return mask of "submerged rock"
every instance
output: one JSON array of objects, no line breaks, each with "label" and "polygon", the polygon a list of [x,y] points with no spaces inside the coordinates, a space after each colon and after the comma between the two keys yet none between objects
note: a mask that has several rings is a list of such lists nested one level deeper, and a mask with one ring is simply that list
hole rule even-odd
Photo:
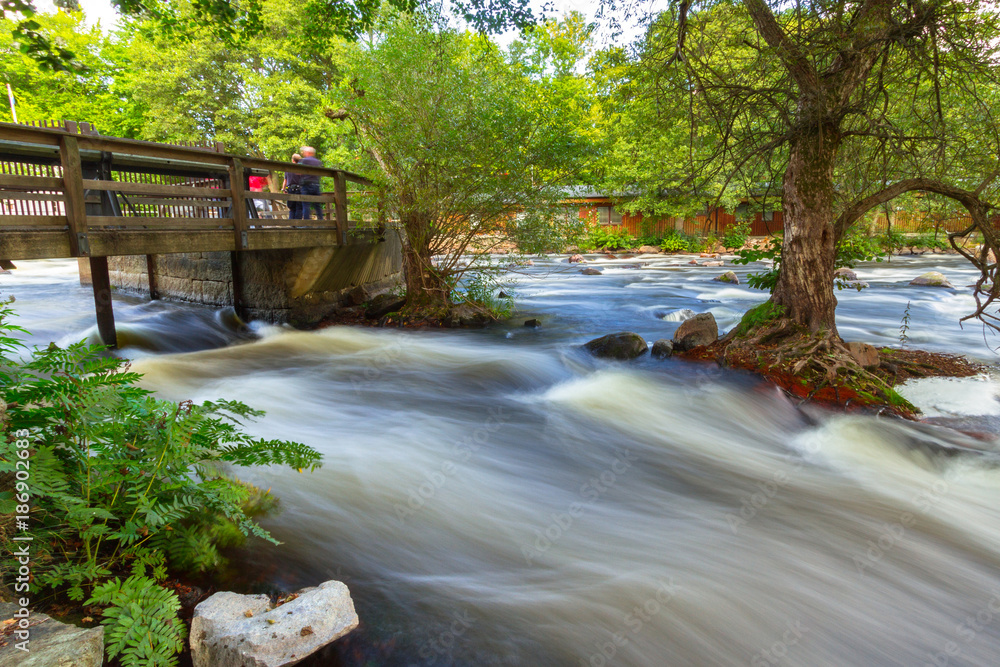
[{"label": "submerged rock", "polygon": [[365,311],[364,315],[366,319],[380,319],[390,313],[399,311],[406,304],[406,298],[390,293],[383,293],[373,298]]},{"label": "submerged rock", "polygon": [[604,258],[610,260],[615,260],[619,258],[613,254],[609,252],[604,254]]},{"label": "submerged rock", "polygon": [[537,328],[541,326],[541,322],[537,319],[529,319],[524,322],[524,326],[532,328]]},{"label": "submerged rock", "polygon": [[877,349],[871,345],[860,342],[848,342],[847,346],[851,355],[858,364],[864,368],[871,368],[878,367],[880,363],[879,355]]},{"label": "submerged rock", "polygon": [[711,267],[717,267],[722,266],[724,265],[724,261],[707,261],[702,264],[702,266]]},{"label": "submerged rock", "polygon": [[942,273],[935,271],[930,271],[919,276],[911,281],[909,284],[913,286],[936,286],[949,288],[953,288],[953,286]]},{"label": "submerged rock", "polygon": [[[104,656],[104,627],[84,628],[59,622],[42,613],[31,612],[27,619],[28,627],[22,629],[28,632],[28,652],[21,651],[14,645],[23,640],[14,633],[20,629],[20,619],[14,616],[22,607],[12,603],[0,603],[0,625],[4,630],[6,645],[0,649],[0,667],[102,667]],[[9,620],[15,622],[7,624]]]},{"label": "submerged rock", "polygon": [[598,269],[589,267],[581,270],[580,273],[584,275],[602,275],[602,271]]},{"label": "submerged rock", "polygon": [[628,332],[619,332],[601,337],[590,341],[583,346],[596,357],[626,360],[635,358],[645,353],[648,349],[646,341],[636,333]]},{"label": "submerged rock", "polygon": [[728,271],[713,279],[713,280],[737,285],[741,283],[736,273],[732,271]]},{"label": "submerged rock", "polygon": [[691,318],[684,321],[678,328],[673,337],[674,349],[678,351],[686,351],[696,347],[710,345],[718,339],[718,325],[712,313],[700,313]]},{"label": "submerged rock", "polygon": [[581,254],[575,254],[570,257],[566,260],[570,263],[581,263],[587,261]]},{"label": "submerged rock", "polygon": [[659,359],[667,358],[672,356],[674,346],[673,341],[666,339],[659,339],[653,343],[651,354],[652,357]]},{"label": "submerged rock", "polygon": [[359,621],[347,586],[340,581],[327,581],[317,587],[300,590],[295,598],[275,608],[266,595],[244,595],[228,592],[217,593],[195,607],[190,636],[191,654],[194,667],[277,667],[294,664],[356,628]]}]

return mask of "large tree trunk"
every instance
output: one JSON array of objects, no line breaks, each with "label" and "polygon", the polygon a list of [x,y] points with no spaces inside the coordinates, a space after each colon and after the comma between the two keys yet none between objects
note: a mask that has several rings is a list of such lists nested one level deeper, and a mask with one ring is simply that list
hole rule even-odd
[{"label": "large tree trunk", "polygon": [[783,189],[784,235],[779,278],[771,301],[784,307],[786,316],[795,324],[806,328],[813,333],[824,329],[836,337],[835,313],[836,299],[833,292],[833,276],[836,252],[836,238],[833,213],[833,166],[841,140],[835,128],[819,125],[815,130],[802,134],[791,142],[789,163],[784,176]]},{"label": "large tree trunk", "polygon": [[407,291],[407,303],[406,308],[410,313],[433,316],[439,316],[448,309],[450,302],[450,291],[449,286],[432,264],[432,257],[429,245],[428,225],[417,214],[405,216],[402,221],[407,236],[403,251],[404,272]]}]

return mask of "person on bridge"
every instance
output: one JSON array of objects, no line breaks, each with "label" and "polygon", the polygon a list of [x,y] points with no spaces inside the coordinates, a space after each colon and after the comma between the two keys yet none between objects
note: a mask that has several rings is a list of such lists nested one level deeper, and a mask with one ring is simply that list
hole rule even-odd
[{"label": "person on bridge", "polygon": [[[286,171],[284,181],[282,187],[283,192],[294,195],[301,194],[301,180],[304,176]],[[302,219],[301,207],[304,203],[292,199],[288,199],[289,219]],[[295,153],[291,159],[292,163],[298,164],[302,158],[301,154]]]},{"label": "person on bridge", "polygon": [[[305,195],[320,195],[320,177],[313,175],[300,175],[301,193]],[[323,163],[316,157],[316,149],[310,146],[303,146],[300,150],[302,157],[300,164],[313,167],[324,167]],[[311,208],[315,209],[318,221],[324,218],[322,203],[316,202],[301,202],[301,218],[306,220],[311,219]]]},{"label": "person on bridge", "polygon": [[[272,173],[268,172],[263,176],[252,174],[248,177],[249,189],[253,192],[263,192],[266,188],[269,193],[273,191]],[[272,218],[272,207],[270,199],[253,199],[254,204],[261,218]]]}]

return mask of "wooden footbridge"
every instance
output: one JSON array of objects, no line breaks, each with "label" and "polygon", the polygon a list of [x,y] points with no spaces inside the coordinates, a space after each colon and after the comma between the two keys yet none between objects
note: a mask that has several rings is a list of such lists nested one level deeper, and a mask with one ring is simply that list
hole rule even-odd
[{"label": "wooden footbridge", "polygon": [[[106,344],[116,346],[107,257],[125,255],[146,255],[149,262],[150,294],[155,297],[152,260],[157,254],[219,251],[233,252],[233,304],[240,313],[243,283],[237,254],[249,251],[332,246],[347,244],[349,183],[355,189],[371,185],[364,177],[337,169],[312,167],[224,153],[219,146],[180,146],[99,136],[85,123],[64,122],[56,127],[37,127],[0,123],[0,258],[7,260],[50,258],[88,258],[92,277],[100,335]],[[286,171],[332,179],[333,191],[314,196],[249,191],[249,176]],[[325,214],[319,220],[289,220],[282,205],[291,199],[310,204],[320,204]],[[253,200],[272,202],[272,211],[262,214]]]}]

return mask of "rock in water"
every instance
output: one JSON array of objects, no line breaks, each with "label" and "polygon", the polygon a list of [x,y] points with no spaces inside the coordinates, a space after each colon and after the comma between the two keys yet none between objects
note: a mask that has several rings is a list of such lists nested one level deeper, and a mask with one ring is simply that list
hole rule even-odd
[{"label": "rock in water", "polygon": [[933,271],[922,274],[913,280],[908,284],[915,286],[935,286],[953,288],[953,285],[948,281],[944,275],[939,272]]},{"label": "rock in water", "polygon": [[860,342],[848,342],[847,346],[851,355],[858,364],[864,368],[868,369],[880,366],[879,355],[877,349],[871,345]]},{"label": "rock in water", "polygon": [[666,339],[660,339],[655,341],[652,347],[651,353],[652,357],[659,359],[667,358],[672,355],[674,346],[673,341]]},{"label": "rock in water", "polygon": [[642,337],[635,333],[629,332],[619,332],[601,337],[590,341],[583,346],[596,357],[625,360],[632,359],[642,355],[647,351],[647,343]]},{"label": "rock in water", "polygon": [[570,263],[579,263],[586,262],[586,260],[581,254],[575,254],[570,257],[566,260]]},{"label": "rock in water", "polygon": [[639,254],[654,254],[660,252],[660,248],[655,246],[644,245],[639,248]]},{"label": "rock in water", "polygon": [[[0,667],[101,667],[104,659],[104,627],[82,628],[57,621],[42,613],[31,612],[28,618],[29,652],[20,651],[14,645],[21,640],[12,634],[4,637],[7,643],[0,651]],[[0,603],[0,627],[9,628],[4,622],[15,618],[14,614],[20,610],[20,606],[12,603]],[[11,633],[18,628],[18,623],[8,625]]]},{"label": "rock in water", "polygon": [[846,281],[858,281],[858,277],[855,271],[846,267],[842,267],[837,269],[834,273],[834,279],[840,279]]},{"label": "rock in water", "polygon": [[405,305],[406,301],[405,297],[401,297],[390,293],[385,293],[377,296],[372,300],[366,309],[364,315],[366,319],[380,319],[390,313],[398,311]]},{"label": "rock in water", "polygon": [[738,276],[732,271],[727,271],[712,280],[738,285],[740,282]]},{"label": "rock in water", "polygon": [[296,663],[357,627],[359,621],[347,586],[340,581],[327,581],[317,587],[302,589],[296,598],[274,608],[266,595],[241,595],[229,592],[217,593],[195,607],[190,636],[191,653],[194,667],[277,667]]},{"label": "rock in water", "polygon": [[715,267],[722,266],[724,265],[724,261],[709,261],[702,263],[702,266],[711,267]]},{"label": "rock in water", "polygon": [[541,322],[537,319],[529,319],[524,322],[524,327],[536,328],[541,326]]},{"label": "rock in water", "polygon": [[710,345],[718,339],[718,325],[712,313],[700,313],[691,318],[684,321],[678,328],[673,337],[674,349],[678,351],[686,351],[696,347]]},{"label": "rock in water", "polygon": [[602,271],[594,268],[589,267],[584,269],[579,272],[584,275],[602,275]]}]

